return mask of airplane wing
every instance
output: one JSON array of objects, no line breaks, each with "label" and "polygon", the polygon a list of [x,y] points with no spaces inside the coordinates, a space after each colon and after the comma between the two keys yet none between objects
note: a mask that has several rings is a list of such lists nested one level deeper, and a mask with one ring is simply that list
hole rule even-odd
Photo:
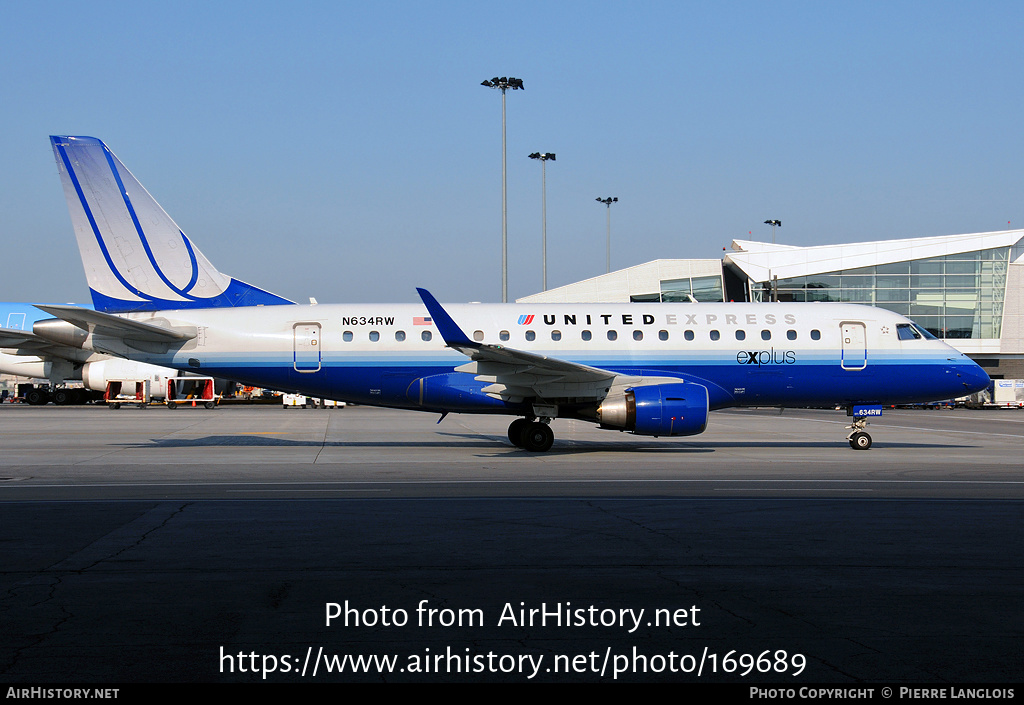
[{"label": "airplane wing", "polygon": [[30,332],[22,330],[4,328],[0,327],[0,348],[18,348],[29,347],[39,344],[44,344],[45,342]]},{"label": "airplane wing", "polygon": [[603,399],[617,378],[624,381],[621,375],[610,371],[502,346],[473,341],[464,333],[447,312],[427,290],[418,287],[418,292],[447,345],[470,357],[471,362],[455,370],[475,375],[478,380],[493,382],[482,390],[491,396],[512,401],[519,401],[527,397],[550,399],[569,397]]},{"label": "airplane wing", "polygon": [[122,340],[129,344],[133,342],[154,343],[169,343],[182,342],[197,336],[195,330],[185,330],[132,320],[88,309],[73,306],[53,305],[36,305],[42,310],[96,336]]},{"label": "airplane wing", "polygon": [[54,358],[64,359],[77,364],[83,360],[83,351],[79,348],[63,345],[40,337],[29,331],[16,329],[0,328],[0,349],[17,350],[16,355],[31,356],[37,356],[43,359]]},{"label": "airplane wing", "polygon": [[[58,326],[39,333],[48,337],[54,332],[53,341],[81,346],[88,337],[90,349],[120,357],[131,357],[130,348],[160,354],[166,353],[170,346],[182,343],[197,336],[197,330],[193,327],[174,327],[162,319],[151,319],[147,322],[138,321],[75,306],[39,304],[38,308],[70,325],[72,331],[62,330]],[[58,321],[38,321],[34,325],[38,331],[40,325],[47,326]]]}]

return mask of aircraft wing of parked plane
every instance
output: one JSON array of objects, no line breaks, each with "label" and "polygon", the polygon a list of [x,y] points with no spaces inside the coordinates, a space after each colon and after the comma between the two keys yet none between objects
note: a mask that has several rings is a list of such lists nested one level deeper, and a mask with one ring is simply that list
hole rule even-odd
[{"label": "aircraft wing of parked plane", "polygon": [[441,305],[427,290],[419,289],[422,303],[406,305],[300,305],[218,272],[109,149],[96,138],[50,137],[96,311],[48,306],[57,319],[37,323],[33,331],[41,337],[91,350],[102,350],[140,361],[232,379],[259,386],[372,405],[447,413],[496,413],[517,417],[508,428],[510,442],[531,451],[545,451],[553,444],[552,419],[583,419],[604,428],[654,436],[683,436],[703,433],[711,410],[737,406],[847,406],[855,419],[850,445],[862,449],[872,445],[863,423],[887,404],[946,399],[984,389],[990,380],[979,366],[904,317],[883,309],[845,304],[726,303],[514,305]]},{"label": "aircraft wing of parked plane", "polygon": [[37,336],[30,332],[13,329],[4,328],[0,328],[0,348],[17,348],[22,349],[43,348],[54,345],[53,343]]},{"label": "aircraft wing of parked plane", "polygon": [[61,384],[67,379],[80,379],[80,366],[94,354],[75,346],[68,346],[32,333],[32,325],[50,316],[33,305],[22,303],[0,303],[0,322],[6,324],[0,331],[0,372],[31,378],[47,379],[53,384]]},{"label": "aircraft wing of parked plane", "polygon": [[88,331],[90,334],[150,342],[180,342],[195,337],[195,331],[182,331],[163,326],[128,319],[70,305],[54,305],[38,304],[36,307],[54,316],[72,323],[79,329]]},{"label": "aircraft wing of parked plane", "polygon": [[[77,306],[49,304],[0,303],[0,321],[7,324],[0,328],[0,372],[33,379],[47,379],[54,388],[70,380],[82,380],[85,387],[98,391],[105,390],[107,381],[150,379],[165,380],[179,375],[177,370],[124,359],[115,359],[97,348],[80,344],[91,334],[89,330],[76,327],[71,340],[61,341],[59,335],[46,337],[32,331],[37,324],[43,333],[55,312],[65,312],[81,324],[93,321],[105,322],[108,327],[100,329],[94,324],[92,329],[147,338],[178,341],[187,333],[172,331],[147,323],[142,324]],[[54,401],[65,404],[74,399],[73,395],[53,394]],[[162,384],[154,386],[154,397],[164,397]],[[35,397],[37,403],[46,403],[45,393]]]}]

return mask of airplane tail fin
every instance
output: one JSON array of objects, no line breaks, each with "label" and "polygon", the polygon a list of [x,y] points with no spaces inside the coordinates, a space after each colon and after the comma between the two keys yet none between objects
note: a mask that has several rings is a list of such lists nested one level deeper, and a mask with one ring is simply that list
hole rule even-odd
[{"label": "airplane tail fin", "polygon": [[293,302],[235,279],[218,271],[191,242],[169,216],[116,156],[97,138],[77,136],[50,136],[95,309],[110,313],[170,309],[225,307],[289,304]]}]

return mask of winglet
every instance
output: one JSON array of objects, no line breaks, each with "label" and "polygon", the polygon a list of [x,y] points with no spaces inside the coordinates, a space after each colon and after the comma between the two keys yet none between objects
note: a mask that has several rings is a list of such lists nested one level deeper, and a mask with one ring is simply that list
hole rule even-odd
[{"label": "winglet", "polygon": [[416,289],[436,325],[447,346],[455,348],[480,348],[481,344],[473,341],[466,335],[430,292],[422,288]]}]

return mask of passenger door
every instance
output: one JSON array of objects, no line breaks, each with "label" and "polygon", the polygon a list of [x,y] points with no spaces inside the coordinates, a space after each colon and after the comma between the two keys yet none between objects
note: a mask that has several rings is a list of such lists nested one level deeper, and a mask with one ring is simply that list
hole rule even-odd
[{"label": "passenger door", "polygon": [[320,343],[321,333],[321,327],[319,323],[296,323],[294,327],[294,369],[299,372],[309,373],[319,371],[321,366],[321,347]]},{"label": "passenger door", "polygon": [[841,329],[842,337],[841,368],[852,371],[865,369],[867,365],[866,334],[866,325],[861,322],[841,322]]}]

